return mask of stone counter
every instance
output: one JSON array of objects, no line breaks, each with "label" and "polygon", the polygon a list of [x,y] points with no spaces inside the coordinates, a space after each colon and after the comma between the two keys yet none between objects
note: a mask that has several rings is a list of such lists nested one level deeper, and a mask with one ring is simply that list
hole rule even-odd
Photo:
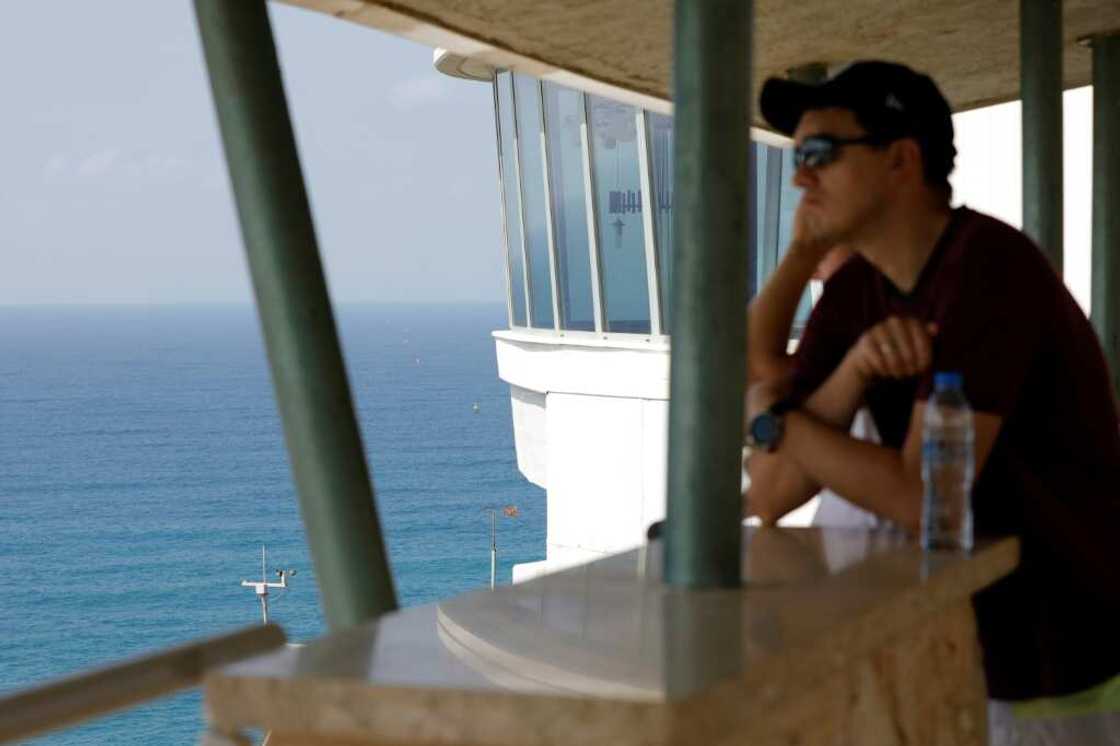
[{"label": "stone counter", "polygon": [[438,604],[401,610],[361,627],[230,666],[206,678],[207,715],[217,729],[230,732],[249,727],[274,731],[269,746],[288,744],[612,744],[826,743],[831,744],[985,744],[986,696],[970,601],[972,594],[1010,572],[1019,560],[1016,539],[980,543],[972,554],[926,554],[898,534],[850,529],[744,529],[743,589],[691,591],[663,585],[659,543],[521,584],[470,593]]}]

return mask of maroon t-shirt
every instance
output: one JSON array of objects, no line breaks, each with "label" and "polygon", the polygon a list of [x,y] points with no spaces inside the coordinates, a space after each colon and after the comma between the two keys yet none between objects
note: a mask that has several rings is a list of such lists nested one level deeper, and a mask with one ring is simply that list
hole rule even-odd
[{"label": "maroon t-shirt", "polygon": [[976,596],[974,601],[991,697],[1019,699],[1078,691],[1120,672],[1120,452],[1120,425],[1105,359],[1089,321],[1036,246],[1022,233],[991,217],[963,208],[957,209],[910,293],[903,293],[865,259],[856,255],[831,277],[808,322],[795,359],[794,390],[803,397],[823,383],[864,331],[893,314],[937,323],[932,369],[923,376],[901,381],[877,380],[867,391],[866,400],[885,445],[902,448],[914,403],[930,395],[933,371],[962,372],[965,394],[974,411],[1002,416],[1002,428],[973,489],[973,507],[977,536],[1018,534],[1022,540],[1022,564],[1014,574]]}]

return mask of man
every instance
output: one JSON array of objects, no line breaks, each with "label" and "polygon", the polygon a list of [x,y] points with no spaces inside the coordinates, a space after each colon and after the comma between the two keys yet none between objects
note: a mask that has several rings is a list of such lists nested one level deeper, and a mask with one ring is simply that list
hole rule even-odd
[{"label": "man", "polygon": [[[803,190],[790,250],[756,300],[750,313],[751,357],[750,429],[754,436],[747,510],[770,523],[825,487],[914,533],[919,525],[923,488],[920,472],[921,425],[934,370],[963,373],[965,393],[974,410],[976,480],[972,497],[977,534],[1015,534],[1022,538],[1022,565],[1011,576],[977,596],[975,602],[990,696],[1002,700],[1019,700],[1084,691],[1120,673],[1120,592],[1114,569],[1120,518],[1120,424],[1103,354],[1087,319],[1037,248],[1018,230],[965,208],[951,209],[949,179],[955,154],[949,107],[931,79],[899,65],[864,61],[816,87],[772,78],[761,91],[761,111],[771,126],[795,139],[795,184]],[[842,243],[856,252],[828,281],[791,362],[782,365],[788,299],[798,295],[826,253]],[[854,414],[865,402],[872,414],[883,445],[857,441],[846,434]]]}]

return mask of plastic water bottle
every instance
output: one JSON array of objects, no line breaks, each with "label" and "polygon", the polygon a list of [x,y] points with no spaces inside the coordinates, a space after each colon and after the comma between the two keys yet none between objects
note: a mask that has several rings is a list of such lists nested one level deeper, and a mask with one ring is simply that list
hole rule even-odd
[{"label": "plastic water bottle", "polygon": [[974,477],[974,429],[972,412],[963,392],[962,377],[959,373],[940,372],[934,375],[934,392],[930,397],[924,412],[922,455],[922,474],[924,489],[921,523],[921,544],[924,550],[970,550],[973,545],[973,525],[971,494]]}]

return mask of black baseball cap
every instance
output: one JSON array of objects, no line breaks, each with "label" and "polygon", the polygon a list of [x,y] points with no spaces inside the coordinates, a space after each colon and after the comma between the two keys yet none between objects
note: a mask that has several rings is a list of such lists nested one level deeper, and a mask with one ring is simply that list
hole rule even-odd
[{"label": "black baseball cap", "polygon": [[780,78],[770,78],[764,83],[760,97],[760,108],[763,118],[778,132],[792,136],[804,111],[825,108],[844,108],[852,111],[868,134],[887,140],[913,137],[922,149],[927,177],[934,182],[946,179],[952,170],[956,151],[953,144],[954,132],[949,105],[931,78],[900,64],[881,61],[858,61],[818,84],[808,84]]}]

